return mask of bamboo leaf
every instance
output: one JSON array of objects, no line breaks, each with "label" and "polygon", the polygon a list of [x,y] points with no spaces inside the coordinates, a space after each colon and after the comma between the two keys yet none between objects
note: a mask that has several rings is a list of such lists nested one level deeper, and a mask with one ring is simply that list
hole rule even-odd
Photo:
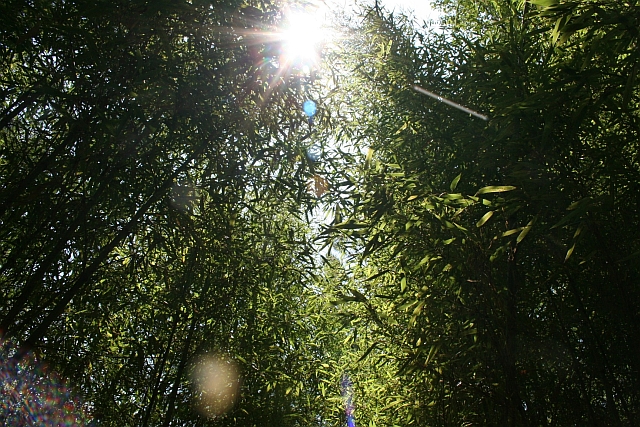
[{"label": "bamboo leaf", "polygon": [[358,360],[358,363],[364,360],[378,345],[377,341],[376,343],[372,344]]},{"label": "bamboo leaf", "polygon": [[490,211],[486,213],[485,213],[476,224],[476,227],[481,227],[494,215],[495,211]]},{"label": "bamboo leaf", "polygon": [[574,251],[575,249],[576,244],[575,242],[567,252],[565,259],[565,263],[568,260]]},{"label": "bamboo leaf", "polygon": [[530,3],[541,7],[547,7],[552,6],[558,3],[558,0],[528,0]]},{"label": "bamboo leaf", "polygon": [[516,243],[519,243],[524,239],[531,229],[533,224],[533,220],[531,220],[522,230],[516,239]]},{"label": "bamboo leaf", "polygon": [[450,185],[450,190],[453,191],[454,191],[458,184],[461,178],[462,173],[461,175],[461,173],[454,178]]},{"label": "bamboo leaf", "polygon": [[333,226],[332,228],[337,229],[345,230],[354,229],[358,229],[367,228],[368,224],[364,223],[348,222],[340,224],[338,224]]},{"label": "bamboo leaf", "polygon": [[476,194],[477,195],[491,193],[496,193],[512,191],[513,190],[517,188],[514,186],[488,186],[480,189]]},{"label": "bamboo leaf", "polygon": [[435,356],[439,350],[440,346],[440,344],[435,344],[430,347],[430,350],[424,364],[425,366],[429,364],[430,362]]}]

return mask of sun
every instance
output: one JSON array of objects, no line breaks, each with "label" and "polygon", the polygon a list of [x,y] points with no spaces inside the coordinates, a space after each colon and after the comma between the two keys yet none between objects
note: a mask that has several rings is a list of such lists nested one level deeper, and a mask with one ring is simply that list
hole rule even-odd
[{"label": "sun", "polygon": [[[321,4],[306,3],[304,7],[297,7],[286,6],[277,13],[279,24],[272,25],[262,24],[262,29],[257,26],[251,28],[233,30],[242,36],[241,43],[246,44],[255,75],[260,84],[268,83],[260,97],[267,101],[277,86],[290,81],[297,85],[304,84],[306,88],[319,76],[319,70],[323,68],[322,57],[323,50],[331,48],[339,33],[330,19],[333,15],[326,5]],[[316,104],[311,101],[304,104],[304,111],[311,121],[316,111]]]},{"label": "sun", "polygon": [[323,23],[324,19],[320,13],[312,13],[294,10],[288,13],[281,33],[282,41],[282,59],[288,66],[292,65],[304,67],[309,67],[317,64],[320,59],[320,53],[323,43],[327,41],[328,33],[327,29]]}]

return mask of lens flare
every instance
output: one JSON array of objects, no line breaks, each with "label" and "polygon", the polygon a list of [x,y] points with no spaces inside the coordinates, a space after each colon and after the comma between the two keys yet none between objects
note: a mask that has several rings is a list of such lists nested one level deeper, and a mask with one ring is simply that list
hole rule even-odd
[{"label": "lens flare", "polygon": [[301,11],[291,11],[288,15],[287,24],[282,33],[283,45],[283,59],[285,64],[294,64],[302,66],[318,63],[319,58],[319,53],[322,44],[326,36],[326,32],[322,25],[322,20],[310,13],[305,13]]},{"label": "lens flare", "polygon": [[311,100],[306,100],[303,104],[303,110],[308,117],[311,118],[315,115],[317,111],[317,107],[315,102]]},{"label": "lens flare", "polygon": [[16,348],[9,343],[0,341],[0,425],[13,426],[71,427],[80,426],[89,426],[91,420],[85,410],[81,401],[58,375],[48,372],[45,365],[37,361],[32,353],[28,353],[20,358],[16,358]]},{"label": "lens flare", "polygon": [[199,412],[208,417],[214,418],[222,415],[228,411],[234,404],[239,391],[240,378],[237,366],[232,360],[221,356],[209,355],[205,355],[198,360],[194,367],[192,377],[195,390],[196,400],[196,406]]},{"label": "lens flare", "polygon": [[314,162],[318,162],[320,159],[322,155],[322,147],[317,144],[314,144],[307,148],[307,156],[310,161]]},{"label": "lens flare", "polygon": [[413,89],[416,91],[446,104],[457,109],[486,121],[488,121],[489,117],[468,108],[450,100],[414,84]]},{"label": "lens flare", "polygon": [[355,422],[354,411],[355,407],[353,403],[353,384],[347,374],[344,374],[342,378],[341,385],[341,393],[343,398],[345,402],[345,406],[346,420],[347,427],[355,427]]},{"label": "lens flare", "polygon": [[196,187],[190,183],[179,184],[175,182],[171,189],[171,197],[170,202],[173,207],[185,213],[192,213],[198,206],[200,199],[199,193]]}]

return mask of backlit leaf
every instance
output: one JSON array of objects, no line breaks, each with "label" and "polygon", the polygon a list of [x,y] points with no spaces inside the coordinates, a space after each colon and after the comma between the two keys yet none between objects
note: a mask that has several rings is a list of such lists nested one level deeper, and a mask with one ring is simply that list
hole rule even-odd
[{"label": "backlit leaf", "polygon": [[476,226],[476,227],[480,227],[484,225],[493,215],[496,212],[494,211],[490,211],[486,213],[477,221]]},{"label": "backlit leaf", "polygon": [[491,193],[496,193],[512,191],[513,190],[517,188],[514,186],[488,186],[480,189],[476,194],[477,195]]}]

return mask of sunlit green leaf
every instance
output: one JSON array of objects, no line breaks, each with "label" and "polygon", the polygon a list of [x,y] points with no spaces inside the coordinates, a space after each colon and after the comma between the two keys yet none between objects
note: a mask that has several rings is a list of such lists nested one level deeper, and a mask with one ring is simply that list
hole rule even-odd
[{"label": "sunlit green leaf", "polygon": [[516,243],[519,243],[524,239],[531,229],[533,225],[533,220],[531,220],[522,230],[516,239]]},{"label": "sunlit green leaf", "polygon": [[565,257],[565,261],[567,261],[573,253],[575,249],[576,243],[574,243],[568,250]]},{"label": "sunlit green leaf", "polygon": [[463,174],[460,173],[453,179],[450,185],[450,190],[453,191],[454,191],[458,184],[461,178],[461,175]]},{"label": "sunlit green leaf", "polygon": [[480,189],[476,194],[477,195],[491,193],[507,192],[516,189],[516,187],[512,186],[488,186]]},{"label": "sunlit green leaf", "polygon": [[493,215],[496,212],[494,211],[490,211],[486,213],[476,222],[476,227],[480,227],[484,225]]}]

